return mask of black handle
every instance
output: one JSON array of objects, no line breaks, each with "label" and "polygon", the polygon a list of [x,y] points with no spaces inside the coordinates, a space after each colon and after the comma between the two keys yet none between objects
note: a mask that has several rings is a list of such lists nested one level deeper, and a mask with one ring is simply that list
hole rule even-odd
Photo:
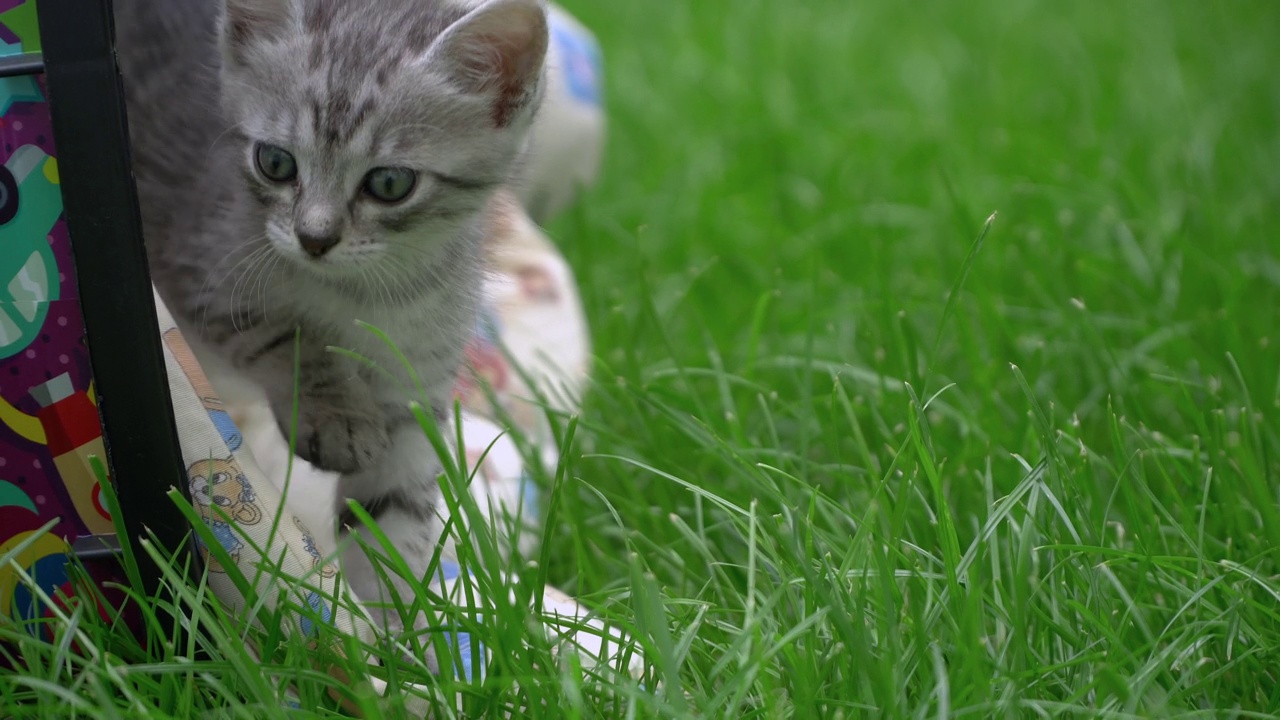
[{"label": "black handle", "polygon": [[[115,55],[112,4],[107,0],[39,0],[37,8],[65,212],[74,257],[92,367],[112,477],[128,533],[135,541],[152,533],[168,551],[189,550],[190,527],[166,495],[172,486],[187,492],[186,476],[172,409],[133,176],[124,93]],[[141,552],[137,559],[151,583],[157,583],[160,575]]]}]

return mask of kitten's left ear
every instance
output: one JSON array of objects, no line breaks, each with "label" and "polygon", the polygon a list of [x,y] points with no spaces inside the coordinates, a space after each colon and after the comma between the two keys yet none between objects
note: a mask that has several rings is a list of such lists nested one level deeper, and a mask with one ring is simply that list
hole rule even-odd
[{"label": "kitten's left ear", "polygon": [[221,21],[223,52],[227,57],[237,62],[242,62],[249,49],[254,43],[262,40],[279,38],[296,28],[299,12],[293,0],[226,0]]},{"label": "kitten's left ear", "polygon": [[548,45],[548,25],[545,5],[541,0],[490,0],[469,13],[449,28],[432,46],[426,55],[430,62],[445,72],[453,82],[468,93],[490,96],[493,101],[493,118],[496,125],[504,127],[510,124],[517,112],[537,95]]}]

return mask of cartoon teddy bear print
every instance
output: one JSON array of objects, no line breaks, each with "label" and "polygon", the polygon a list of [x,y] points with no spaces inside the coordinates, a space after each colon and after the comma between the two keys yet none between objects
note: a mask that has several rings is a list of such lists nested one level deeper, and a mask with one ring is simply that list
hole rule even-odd
[{"label": "cartoon teddy bear print", "polygon": [[[234,563],[239,564],[241,551],[245,545],[231,524],[243,527],[256,525],[262,521],[263,512],[256,502],[256,497],[248,479],[233,458],[213,459],[195,461],[188,470],[193,505],[211,529],[215,537]],[[225,573],[226,569],[201,542],[202,554],[211,572]]]}]

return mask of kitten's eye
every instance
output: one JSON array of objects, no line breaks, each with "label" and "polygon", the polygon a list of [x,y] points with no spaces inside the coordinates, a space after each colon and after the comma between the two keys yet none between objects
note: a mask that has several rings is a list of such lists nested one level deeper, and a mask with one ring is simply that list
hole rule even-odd
[{"label": "kitten's eye", "polygon": [[416,173],[410,169],[385,167],[372,169],[365,178],[363,189],[366,194],[382,202],[393,203],[403,200],[411,193],[416,184]]},{"label": "kitten's eye", "polygon": [[255,159],[258,170],[264,177],[275,182],[287,182],[293,180],[297,174],[296,159],[287,151],[274,145],[259,143],[256,148]]}]

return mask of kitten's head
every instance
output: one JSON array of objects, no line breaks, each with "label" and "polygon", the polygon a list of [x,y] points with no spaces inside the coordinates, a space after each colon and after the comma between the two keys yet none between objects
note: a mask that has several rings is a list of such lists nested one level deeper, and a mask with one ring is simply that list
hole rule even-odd
[{"label": "kitten's head", "polygon": [[480,212],[495,188],[509,178],[541,98],[548,31],[543,0],[227,0],[222,32],[222,100],[241,145],[244,180],[265,212],[267,236],[277,251],[326,278],[366,278],[371,265],[404,270],[440,261],[451,251],[446,242]]}]

